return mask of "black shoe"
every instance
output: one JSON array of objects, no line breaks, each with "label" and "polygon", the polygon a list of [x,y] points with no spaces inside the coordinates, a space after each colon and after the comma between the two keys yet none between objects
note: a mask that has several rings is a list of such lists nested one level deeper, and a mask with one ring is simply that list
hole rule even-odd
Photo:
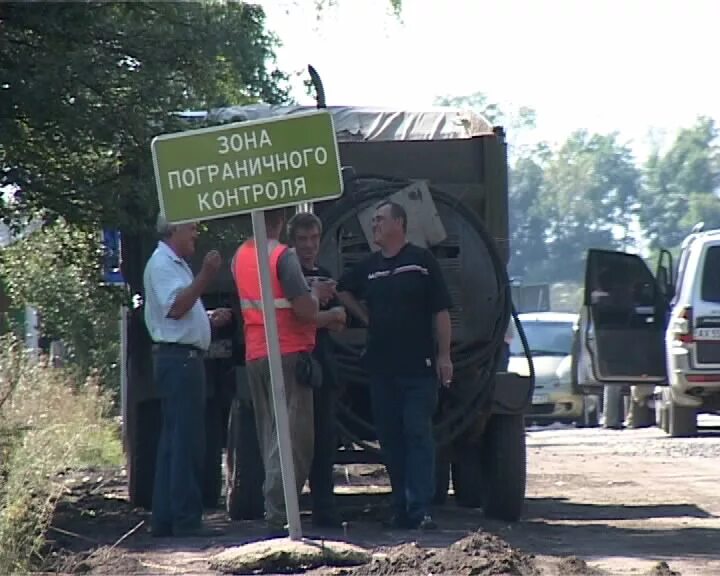
[{"label": "black shoe", "polygon": [[318,511],[313,511],[312,516],[312,522],[313,526],[321,528],[341,528],[343,521],[339,513],[333,509]]},{"label": "black shoe", "polygon": [[432,518],[429,514],[426,514],[419,522],[417,525],[417,529],[424,531],[433,531],[438,529],[438,525]]}]

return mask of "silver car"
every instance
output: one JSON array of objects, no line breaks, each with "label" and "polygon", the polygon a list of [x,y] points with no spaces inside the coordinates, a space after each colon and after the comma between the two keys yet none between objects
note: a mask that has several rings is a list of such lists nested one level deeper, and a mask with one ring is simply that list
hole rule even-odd
[{"label": "silver car", "polygon": [[[522,313],[518,317],[526,336],[535,371],[535,387],[531,411],[527,416],[528,420],[540,421],[577,423],[583,425],[598,425],[591,417],[588,422],[587,398],[578,390],[573,389],[571,375],[573,332],[573,326],[578,320],[578,314],[553,312]],[[519,335],[515,334],[510,346],[510,360],[508,370],[525,376],[529,373],[528,364]]]}]

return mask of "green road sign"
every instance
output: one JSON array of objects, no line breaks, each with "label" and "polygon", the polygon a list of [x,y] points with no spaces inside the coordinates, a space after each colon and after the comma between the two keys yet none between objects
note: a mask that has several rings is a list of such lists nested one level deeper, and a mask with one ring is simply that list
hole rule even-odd
[{"label": "green road sign", "polygon": [[327,111],[314,111],[264,120],[236,123],[157,136],[151,144],[160,208],[168,222],[175,223],[224,217],[262,209],[268,209],[339,197],[344,190],[332,117]]}]

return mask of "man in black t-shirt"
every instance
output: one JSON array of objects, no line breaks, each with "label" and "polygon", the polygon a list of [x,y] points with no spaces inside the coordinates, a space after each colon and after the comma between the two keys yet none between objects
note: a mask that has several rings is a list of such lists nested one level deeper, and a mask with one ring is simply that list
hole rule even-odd
[{"label": "man in black t-shirt", "polygon": [[452,380],[452,363],[450,357],[451,328],[449,315],[450,297],[437,261],[430,252],[406,241],[407,217],[402,205],[387,201],[378,206],[372,222],[374,241],[381,249],[359,263],[342,277],[338,286],[339,297],[348,310],[368,326],[366,351],[362,361],[370,376],[372,406],[377,434],[391,481],[395,511],[392,523],[396,527],[431,529],[436,527],[429,512],[434,492],[435,449],[431,421],[437,405],[438,383],[448,387]]},{"label": "man in black t-shirt", "polygon": [[[320,301],[320,313],[318,320],[318,329],[316,335],[316,344],[313,355],[323,370],[321,387],[314,390],[314,411],[315,439],[313,461],[309,480],[312,497],[312,517],[314,525],[320,527],[340,527],[341,519],[335,507],[333,473],[337,442],[335,409],[337,397],[337,388],[335,359],[329,330],[338,331],[344,329],[346,318],[345,311],[335,296]],[[335,284],[329,272],[317,264],[322,225],[320,220],[313,213],[298,213],[288,222],[288,234],[289,242],[295,249],[305,277],[310,286],[316,283],[331,284],[333,295]]]}]

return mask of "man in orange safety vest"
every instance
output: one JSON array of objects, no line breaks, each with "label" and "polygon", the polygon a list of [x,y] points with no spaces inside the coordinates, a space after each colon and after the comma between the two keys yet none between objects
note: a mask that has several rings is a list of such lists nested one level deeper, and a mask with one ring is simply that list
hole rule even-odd
[{"label": "man in orange safety vest", "polygon": [[[265,211],[273,297],[276,313],[296,483],[298,496],[309,475],[313,457],[313,386],[317,385],[321,372],[310,354],[314,348],[317,328],[333,322],[344,321],[344,310],[319,311],[319,303],[327,300],[334,295],[334,285],[320,285],[309,287],[295,252],[279,240],[285,222],[284,209]],[[253,404],[258,440],[265,471],[263,488],[268,535],[273,537],[287,535],[285,507],[280,460],[272,398],[272,392],[255,242],[251,237],[238,248],[231,265],[242,311],[248,382]],[[343,318],[336,318],[342,312]]]}]

